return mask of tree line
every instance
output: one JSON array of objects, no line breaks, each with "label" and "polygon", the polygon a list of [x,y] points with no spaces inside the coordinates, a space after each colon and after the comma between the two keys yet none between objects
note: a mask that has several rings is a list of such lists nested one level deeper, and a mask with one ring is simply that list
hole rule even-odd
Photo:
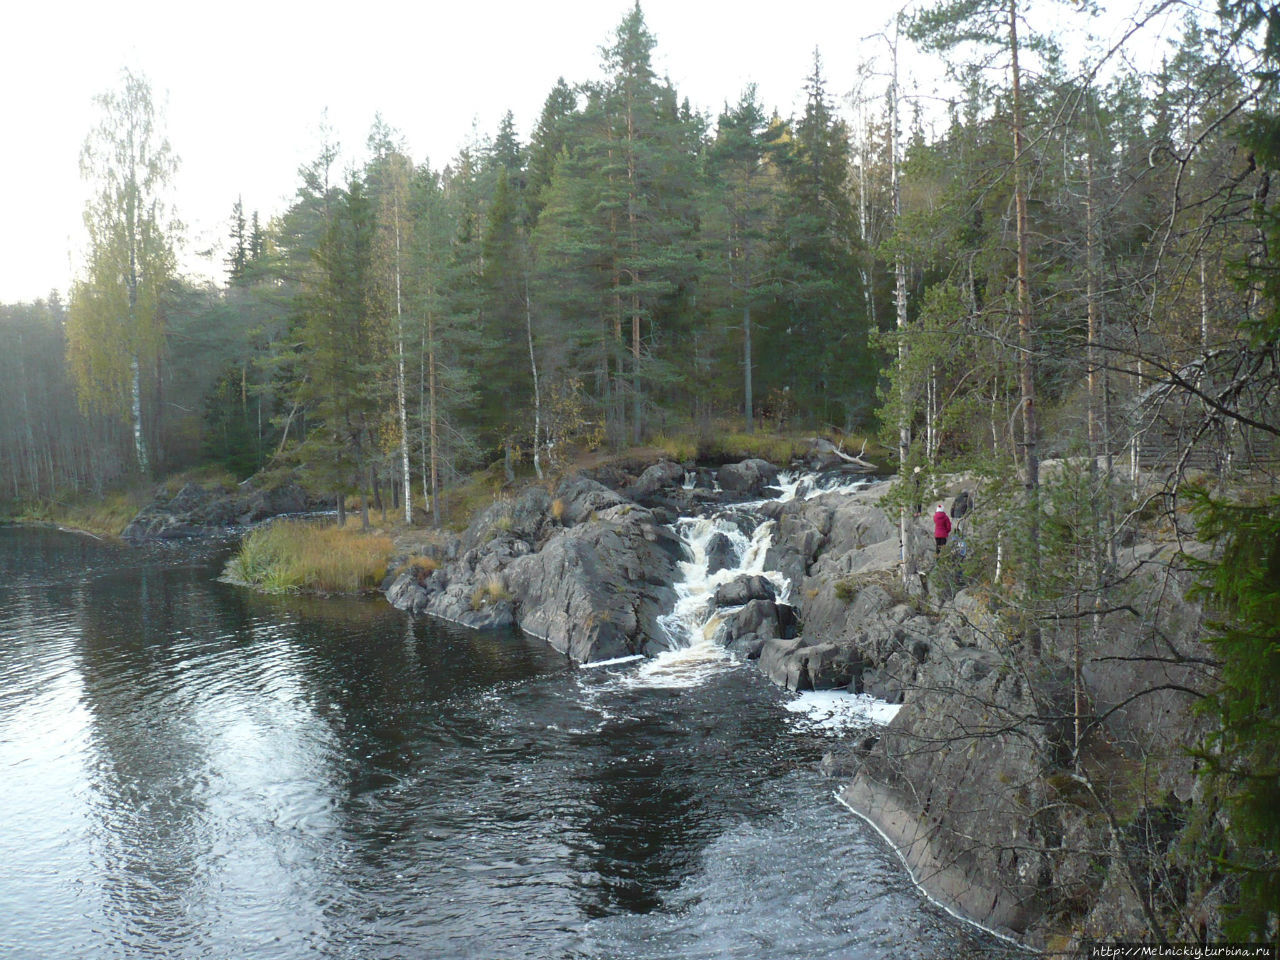
[{"label": "tree line", "polygon": [[[233,208],[226,285],[207,289],[175,281],[162,200],[168,154],[139,77],[126,76],[125,93],[103,97],[104,122],[85,147],[86,172],[101,191],[86,215],[92,245],[88,269],[76,285],[61,329],[78,402],[85,411],[114,416],[133,432],[132,468],[141,473],[210,457],[245,475],[279,457],[299,464],[327,488],[348,494],[375,485],[405,505],[416,496],[431,506],[442,482],[479,463],[523,460],[540,469],[574,444],[621,446],[730,416],[749,430],[763,417],[848,429],[870,419],[879,375],[857,257],[865,250],[850,190],[850,139],[815,57],[802,116],[784,119],[762,107],[753,88],[724,110],[714,130],[652,68],[653,39],[637,6],[623,19],[604,54],[601,82],[555,85],[527,144],[521,142],[509,113],[492,137],[467,146],[441,170],[413,160],[397,132],[378,118],[359,167],[339,169],[339,146],[328,143],[302,171],[293,205],[265,225]],[[13,476],[9,492],[43,492],[81,478]]]},{"label": "tree line", "polygon": [[[780,118],[749,88],[710,123],[652,71],[653,37],[635,6],[603,52],[602,81],[554,87],[528,142],[521,143],[509,113],[492,137],[467,146],[441,170],[413,160],[398,133],[378,118],[362,165],[339,169],[339,145],[328,143],[302,171],[293,205],[264,225],[237,201],[231,213],[226,284],[199,286],[177,280],[165,187],[174,167],[143,78],[126,73],[121,90],[100,97],[104,121],[87,139],[82,166],[96,191],[85,217],[92,251],[65,310],[56,300],[23,307],[27,358],[9,383],[19,409],[38,359],[67,361],[59,403],[127,426],[131,456],[119,428],[87,431],[103,445],[92,482],[214,458],[241,475],[288,456],[336,491],[394,487],[401,503],[436,494],[442,478],[498,457],[541,465],[576,441],[620,447],[693,425],[783,423],[846,431],[876,423],[899,442],[904,466],[979,455],[1015,463],[1033,492],[1039,455],[1059,455],[1074,441],[1141,459],[1131,400],[1239,334],[1261,297],[1239,282],[1237,266],[1260,256],[1249,214],[1268,181],[1264,168],[1239,153],[1246,108],[1264,96],[1244,38],[1190,19],[1156,72],[1070,68],[1050,36],[1060,11],[1042,11],[1038,26],[1018,5],[1003,1],[932,9],[894,24],[894,78],[856,92],[852,123],[836,107],[816,52],[801,116]],[[921,50],[951,52],[957,86],[941,130],[926,130],[896,75],[898,41],[910,38]],[[9,494],[46,493],[90,478],[21,422],[4,432]],[[1230,428],[1217,425],[1218,458],[1231,457]],[[990,56],[1004,57],[1004,71],[980,70]]]}]

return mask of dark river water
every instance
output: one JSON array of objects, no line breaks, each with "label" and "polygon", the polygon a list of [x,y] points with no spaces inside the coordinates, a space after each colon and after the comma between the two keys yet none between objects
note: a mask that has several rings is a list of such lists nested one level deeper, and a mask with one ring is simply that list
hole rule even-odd
[{"label": "dark river water", "polygon": [[543,643],[512,632],[476,633],[400,614],[383,602],[265,597],[216,581],[226,547],[121,547],[55,531],[0,528],[0,958],[71,958],[600,958],[744,958],[961,958],[1003,955],[1001,945],[925,900],[879,836],[835,801],[832,784],[815,772],[824,734],[799,730],[781,692],[753,668],[725,662],[683,686],[645,680],[634,664],[578,671]]}]

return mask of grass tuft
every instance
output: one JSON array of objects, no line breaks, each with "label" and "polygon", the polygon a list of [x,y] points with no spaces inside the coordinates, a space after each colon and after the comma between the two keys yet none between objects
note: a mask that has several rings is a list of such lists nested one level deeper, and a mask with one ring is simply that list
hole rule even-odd
[{"label": "grass tuft", "polygon": [[241,542],[240,550],[228,565],[227,575],[230,579],[271,592],[361,593],[377,588],[385,575],[387,558],[393,548],[390,538],[382,535],[368,535],[346,529],[297,521],[281,521],[251,531]]},{"label": "grass tuft", "polygon": [[698,456],[698,441],[690,436],[673,436],[664,435],[657,437],[651,444],[662,452],[666,458],[678,463],[682,463],[693,460]]},{"label": "grass tuft", "polygon": [[415,555],[410,557],[394,571],[397,577],[407,573],[411,574],[414,580],[420,585],[424,584],[431,574],[438,568],[439,564],[435,558],[428,556]]},{"label": "grass tuft", "polygon": [[478,611],[491,604],[506,600],[510,600],[512,596],[499,578],[490,578],[483,584],[477,587],[471,598],[471,607],[473,611]]}]

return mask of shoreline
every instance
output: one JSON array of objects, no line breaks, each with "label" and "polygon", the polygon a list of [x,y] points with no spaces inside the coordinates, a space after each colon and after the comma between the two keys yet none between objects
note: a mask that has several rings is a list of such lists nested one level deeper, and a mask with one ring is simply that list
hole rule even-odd
[{"label": "shoreline", "polygon": [[9,517],[0,520],[0,526],[37,529],[50,529],[65,533],[89,537],[103,543],[118,543],[125,541],[118,535],[96,532],[86,528],[77,527],[54,521],[44,521]]},{"label": "shoreline", "polygon": [[[942,877],[943,888],[962,883],[969,890],[975,890],[969,877],[960,868],[942,865],[935,856],[927,835],[922,832],[906,808],[891,801],[888,789],[883,787],[878,799],[872,788],[865,783],[860,773],[833,792],[835,800],[868,825],[882,838],[902,864],[913,885],[931,902],[952,917],[1032,954],[1041,952],[1023,941],[1015,931],[1006,926],[976,919],[967,912],[965,896],[952,896],[920,876],[928,869],[930,879]],[[998,894],[982,889],[982,895],[996,903]]]}]

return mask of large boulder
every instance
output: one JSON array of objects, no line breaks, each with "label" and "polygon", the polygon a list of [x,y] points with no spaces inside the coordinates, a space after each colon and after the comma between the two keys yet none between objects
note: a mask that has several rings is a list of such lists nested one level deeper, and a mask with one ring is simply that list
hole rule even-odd
[{"label": "large boulder", "polygon": [[460,539],[460,548],[465,551],[479,548],[491,541],[504,538],[513,538],[532,544],[540,541],[548,527],[556,524],[552,506],[552,497],[545,488],[535,485],[527,488],[512,501],[500,501],[491,505],[475,517]]},{"label": "large boulder", "polygon": [[480,514],[460,538],[455,553],[447,553],[442,566],[423,579],[407,572],[388,585],[387,598],[399,608],[439,616],[477,629],[516,624],[580,663],[663,649],[664,635],[657,618],[672,608],[677,562],[688,558],[682,542],[656,519],[654,513],[583,475],[565,479],[552,495],[541,487],[530,487],[511,502],[497,503]]},{"label": "large boulder", "polygon": [[754,599],[727,616],[723,622],[719,640],[729,646],[736,640],[746,636],[754,636],[763,641],[783,636],[778,605],[768,599]]},{"label": "large boulder", "polygon": [[732,540],[725,534],[717,531],[708,541],[705,552],[707,561],[707,574],[712,575],[722,570],[736,567],[740,559]]},{"label": "large boulder", "polygon": [[715,591],[713,599],[715,607],[740,606],[754,600],[776,600],[777,590],[770,579],[761,575],[743,575],[730,582],[720,585]]},{"label": "large boulder", "polygon": [[648,498],[663,491],[670,493],[673,489],[682,487],[685,476],[685,468],[671,461],[663,460],[645,469],[638,479],[627,492],[630,498],[642,503]]},{"label": "large boulder", "polygon": [[726,464],[719,469],[717,478],[722,490],[732,494],[746,496],[758,496],[764,493],[766,487],[776,484],[779,471],[777,467],[767,461],[757,458],[751,458],[736,464]]},{"label": "large boulder", "polygon": [[630,500],[599,482],[580,474],[575,474],[565,479],[559,486],[551,506],[554,515],[567,527],[594,519],[603,513],[621,506],[634,506]]},{"label": "large boulder", "polygon": [[813,500],[794,501],[774,506],[768,512],[775,523],[770,544],[764,564],[767,569],[779,571],[795,587],[799,586],[826,543],[831,524],[832,508],[821,498]]},{"label": "large boulder", "polygon": [[667,531],[640,517],[631,523],[601,522],[576,526],[551,539],[541,551],[516,560],[506,569],[506,582],[515,600],[519,626],[580,663],[660,650],[664,646],[657,618],[672,607],[675,597],[672,587],[678,561],[684,557],[682,544]]},{"label": "large boulder", "polygon": [[797,691],[848,688],[852,682],[857,664],[857,654],[850,646],[833,643],[809,643],[804,638],[784,639],[766,639],[760,654],[760,666],[771,679],[790,690]]}]

